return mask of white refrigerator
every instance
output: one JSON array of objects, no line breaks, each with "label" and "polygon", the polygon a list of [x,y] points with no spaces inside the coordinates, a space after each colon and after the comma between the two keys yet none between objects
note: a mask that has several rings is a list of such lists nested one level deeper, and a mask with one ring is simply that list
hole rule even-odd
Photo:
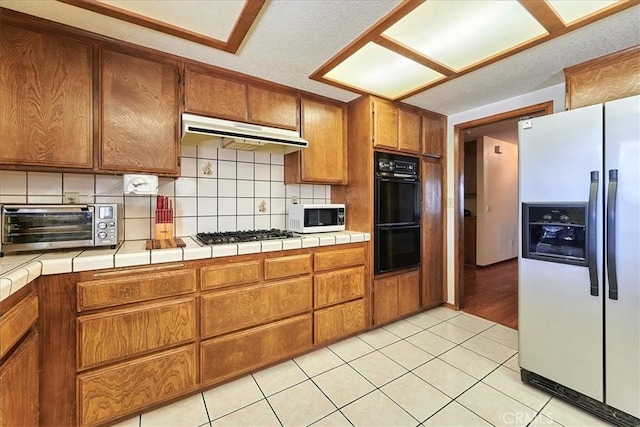
[{"label": "white refrigerator", "polygon": [[623,99],[519,122],[519,198],[520,202],[519,301],[519,362],[523,381],[548,391],[617,425],[640,426],[640,95]]}]

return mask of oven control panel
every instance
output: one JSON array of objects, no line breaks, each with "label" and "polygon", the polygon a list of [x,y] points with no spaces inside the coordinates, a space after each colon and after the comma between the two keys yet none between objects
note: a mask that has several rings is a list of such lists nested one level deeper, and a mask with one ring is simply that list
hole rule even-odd
[{"label": "oven control panel", "polygon": [[415,158],[379,152],[376,152],[376,173],[381,175],[392,176],[402,176],[417,177],[419,170],[419,162],[417,158]]}]

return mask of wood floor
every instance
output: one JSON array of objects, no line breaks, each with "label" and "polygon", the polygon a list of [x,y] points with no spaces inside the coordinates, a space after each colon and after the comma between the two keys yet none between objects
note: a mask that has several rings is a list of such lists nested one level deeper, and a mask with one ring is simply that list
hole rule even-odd
[{"label": "wood floor", "polygon": [[464,266],[464,311],[515,329],[518,327],[518,312],[517,307],[518,303],[517,286],[517,259],[516,259],[485,267]]}]

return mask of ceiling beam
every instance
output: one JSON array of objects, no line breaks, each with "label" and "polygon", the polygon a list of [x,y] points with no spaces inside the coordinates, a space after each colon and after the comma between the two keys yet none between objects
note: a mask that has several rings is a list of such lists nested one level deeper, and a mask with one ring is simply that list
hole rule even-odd
[{"label": "ceiling beam", "polygon": [[554,10],[546,1],[534,0],[519,0],[519,3],[543,26],[550,35],[566,28],[564,21],[560,18]]},{"label": "ceiling beam", "polygon": [[388,49],[413,61],[440,73],[446,76],[451,76],[456,72],[437,61],[428,57],[413,49],[386,36],[382,34],[372,40],[377,44]]},{"label": "ceiling beam", "polygon": [[227,42],[226,51],[232,53],[236,53],[239,48],[246,37],[250,29],[265,5],[266,0],[248,0],[245,4],[235,25],[234,26]]}]

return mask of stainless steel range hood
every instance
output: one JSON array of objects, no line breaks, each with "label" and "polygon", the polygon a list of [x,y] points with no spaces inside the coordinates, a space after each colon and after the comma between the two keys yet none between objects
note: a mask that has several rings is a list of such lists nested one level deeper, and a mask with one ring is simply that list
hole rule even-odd
[{"label": "stainless steel range hood", "polygon": [[224,148],[249,151],[259,151],[283,154],[288,154],[308,147],[308,141],[300,137],[298,132],[275,128],[212,118],[182,113],[182,143],[186,145],[214,145],[220,148]]}]

